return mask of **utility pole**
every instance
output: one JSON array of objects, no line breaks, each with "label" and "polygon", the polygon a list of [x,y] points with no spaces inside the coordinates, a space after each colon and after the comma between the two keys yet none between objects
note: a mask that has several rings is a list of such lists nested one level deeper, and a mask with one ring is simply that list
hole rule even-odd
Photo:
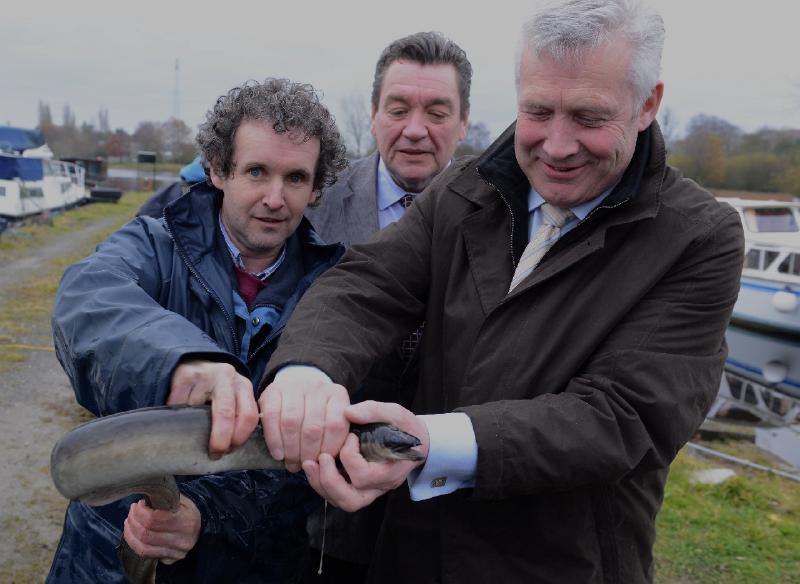
[{"label": "utility pole", "polygon": [[179,63],[179,59],[175,58],[174,79],[173,106],[173,115],[176,119],[180,119],[180,81],[179,74],[180,70]]}]

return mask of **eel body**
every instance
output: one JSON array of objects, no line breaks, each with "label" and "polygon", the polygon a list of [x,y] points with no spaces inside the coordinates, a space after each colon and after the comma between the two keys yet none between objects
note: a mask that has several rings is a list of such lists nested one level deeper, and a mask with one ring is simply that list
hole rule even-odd
[{"label": "eel body", "polygon": [[[174,480],[174,475],[204,475],[239,470],[284,469],[284,463],[273,459],[268,453],[260,424],[243,445],[217,459],[210,458],[207,451],[211,424],[210,407],[182,407],[143,408],[96,419],[81,425],[64,435],[55,446],[51,455],[51,476],[58,491],[66,498],[81,501],[92,506],[104,505],[133,494],[143,494],[152,508],[174,510],[178,507],[179,493]],[[387,424],[370,424],[365,426],[352,426],[351,431],[358,435],[362,456],[371,461],[404,460],[419,460],[423,457],[412,448],[421,444],[417,438]],[[123,539],[118,550],[125,574],[133,584],[153,583],[157,561],[137,557]]]}]

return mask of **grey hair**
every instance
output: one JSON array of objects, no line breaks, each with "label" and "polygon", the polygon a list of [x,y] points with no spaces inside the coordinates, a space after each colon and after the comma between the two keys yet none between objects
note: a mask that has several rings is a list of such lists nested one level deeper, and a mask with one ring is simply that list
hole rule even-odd
[{"label": "grey hair", "polygon": [[440,33],[435,32],[419,32],[394,41],[382,51],[376,64],[371,99],[373,110],[378,108],[383,80],[387,69],[394,62],[400,60],[414,62],[423,65],[442,64],[451,65],[456,69],[460,103],[460,119],[465,119],[469,111],[470,105],[470,91],[472,75],[472,67],[464,51],[457,44]]},{"label": "grey hair", "polygon": [[644,104],[659,80],[665,29],[662,17],[640,0],[569,0],[547,6],[537,13],[523,25],[522,40],[517,54],[516,81],[519,89],[521,54],[527,50],[538,56],[547,54],[557,61],[579,58],[583,54],[604,44],[614,35],[619,34],[629,43],[632,49],[629,77],[637,108]]},{"label": "grey hair", "polygon": [[275,133],[298,132],[305,141],[313,137],[320,139],[320,151],[312,187],[317,190],[334,183],[338,174],[347,165],[345,145],[330,112],[320,101],[312,85],[292,82],[286,79],[269,78],[262,82],[250,80],[219,97],[214,105],[206,114],[206,121],[200,125],[196,140],[206,168],[212,166],[221,177],[227,178],[234,169],[234,141],[236,132],[243,121],[259,121],[270,122]]}]

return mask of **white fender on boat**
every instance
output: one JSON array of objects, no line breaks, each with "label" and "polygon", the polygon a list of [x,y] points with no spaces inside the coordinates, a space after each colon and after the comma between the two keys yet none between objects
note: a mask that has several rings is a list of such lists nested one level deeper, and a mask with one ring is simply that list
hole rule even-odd
[{"label": "white fender on boat", "polygon": [[795,311],[798,306],[798,300],[796,295],[788,291],[782,290],[775,293],[772,298],[772,304],[774,308],[780,312],[787,313]]},{"label": "white fender on boat", "polygon": [[766,381],[771,384],[775,384],[783,382],[788,374],[788,367],[786,363],[776,360],[766,362],[762,369],[763,375]]}]

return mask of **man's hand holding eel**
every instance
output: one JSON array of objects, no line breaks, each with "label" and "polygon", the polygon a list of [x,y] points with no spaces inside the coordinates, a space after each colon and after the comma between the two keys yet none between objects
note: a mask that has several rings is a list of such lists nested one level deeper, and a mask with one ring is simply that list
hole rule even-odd
[{"label": "man's hand holding eel", "polygon": [[259,399],[265,441],[272,457],[278,460],[284,460],[286,468],[291,472],[300,471],[303,461],[317,461],[321,453],[336,456],[347,438],[349,425],[343,411],[350,404],[349,395],[343,386],[331,382],[318,370],[306,367],[299,367],[294,370],[287,370],[286,374],[279,373],[274,381],[268,386]]},{"label": "man's hand holding eel", "polygon": [[201,527],[201,518],[199,510],[191,500],[181,495],[178,510],[174,512],[163,510],[155,510],[146,505],[143,499],[131,505],[128,516],[124,524],[123,536],[132,550],[141,557],[158,559],[165,564],[171,564],[184,558],[198,541]]},{"label": "man's hand holding eel", "polygon": [[167,405],[202,405],[210,402],[212,419],[209,449],[209,456],[219,456],[243,444],[253,431],[258,421],[258,407],[255,400],[251,381],[237,372],[233,366],[227,363],[197,360],[182,362],[173,373]]},{"label": "man's hand holding eel", "polygon": [[[352,512],[368,505],[382,494],[399,486],[414,468],[424,464],[425,460],[417,461],[368,462],[361,454],[357,437],[350,433],[339,454],[341,464],[349,478],[349,482],[337,468],[335,458],[328,453],[322,453],[317,461],[304,460],[303,468],[312,487],[329,502],[345,511]],[[417,449],[427,459],[429,444],[428,427],[413,413],[397,404],[371,401],[366,401],[346,408],[345,414],[350,423],[361,424],[385,422],[419,438],[422,444]]]}]

